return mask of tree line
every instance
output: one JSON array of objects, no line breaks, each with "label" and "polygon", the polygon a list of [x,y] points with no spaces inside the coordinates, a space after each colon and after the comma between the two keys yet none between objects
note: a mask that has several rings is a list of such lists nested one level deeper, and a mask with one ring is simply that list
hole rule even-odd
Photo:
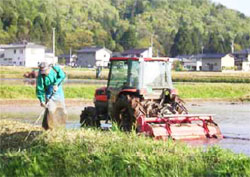
[{"label": "tree line", "polygon": [[227,8],[222,5],[213,3],[209,0],[90,0],[0,0],[0,44],[4,44],[13,43],[24,40],[38,43],[44,45],[49,48],[52,48],[52,28],[56,28],[56,42],[57,54],[69,53],[70,48],[74,51],[87,46],[103,46],[113,51],[122,51],[132,48],[140,48],[149,47],[153,43],[155,55],[166,56],[174,56],[184,54],[211,53],[227,53],[231,51],[232,42],[236,51],[250,47],[250,18],[239,12]]}]

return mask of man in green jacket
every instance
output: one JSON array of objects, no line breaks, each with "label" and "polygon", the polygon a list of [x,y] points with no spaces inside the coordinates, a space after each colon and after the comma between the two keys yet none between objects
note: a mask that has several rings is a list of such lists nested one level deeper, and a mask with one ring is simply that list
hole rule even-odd
[{"label": "man in green jacket", "polygon": [[39,73],[37,78],[36,91],[37,98],[38,98],[42,107],[46,108],[46,109],[42,125],[44,129],[52,129],[55,127],[60,126],[64,124],[65,125],[67,115],[65,107],[64,99],[64,95],[62,85],[62,83],[66,76],[65,74],[59,66],[51,66],[46,62],[42,62],[39,66]]}]

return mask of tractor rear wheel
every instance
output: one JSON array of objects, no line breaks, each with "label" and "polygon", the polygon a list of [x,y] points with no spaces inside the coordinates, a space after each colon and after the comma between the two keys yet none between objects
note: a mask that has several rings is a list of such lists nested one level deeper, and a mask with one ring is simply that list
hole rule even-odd
[{"label": "tractor rear wheel", "polygon": [[82,112],[80,116],[80,120],[81,126],[89,126],[100,127],[100,119],[99,121],[97,114],[96,116],[96,111],[95,107],[92,107],[88,106],[90,107],[85,107],[85,108]]},{"label": "tractor rear wheel", "polygon": [[131,103],[133,98],[128,95],[120,95],[115,104],[114,109],[114,119],[117,123],[121,130],[126,131],[131,131],[134,127],[135,129],[136,119],[135,112],[136,112]]}]

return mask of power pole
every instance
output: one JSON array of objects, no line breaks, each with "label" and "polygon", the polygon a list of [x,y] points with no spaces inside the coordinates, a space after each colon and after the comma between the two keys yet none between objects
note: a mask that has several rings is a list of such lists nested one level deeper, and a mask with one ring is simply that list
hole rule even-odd
[{"label": "power pole", "polygon": [[232,39],[231,44],[231,51],[233,55],[234,52],[234,39]]},{"label": "power pole", "polygon": [[51,28],[53,29],[53,50],[52,48],[53,52],[54,57],[55,55],[55,28]]},{"label": "power pole", "polygon": [[153,40],[154,32],[151,36],[151,42],[152,54],[152,58],[153,56]]},{"label": "power pole", "polygon": [[70,46],[70,61],[68,62],[72,63],[71,59],[73,58],[71,58],[72,54],[72,48]]}]

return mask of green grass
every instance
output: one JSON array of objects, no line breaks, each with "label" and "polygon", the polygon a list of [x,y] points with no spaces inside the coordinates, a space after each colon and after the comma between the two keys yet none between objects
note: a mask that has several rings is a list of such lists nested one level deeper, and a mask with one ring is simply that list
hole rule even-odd
[{"label": "green grass", "polygon": [[[178,90],[180,97],[185,98],[197,98],[202,99],[206,98],[231,99],[239,99],[250,100],[250,84],[240,84],[218,83],[177,83],[175,86]],[[35,86],[24,85],[6,84],[0,84],[0,99],[36,99],[35,92]],[[65,85],[64,88],[65,94],[65,98],[89,99],[93,99],[94,95],[95,89],[101,87],[100,85],[81,85]]]},{"label": "green grass", "polygon": [[[0,146],[0,176],[52,176],[56,177],[63,176],[120,176],[118,177],[137,176],[163,176],[176,177],[197,176],[201,177],[206,176],[250,176],[250,158],[242,154],[238,155],[218,147],[209,147],[205,150],[201,148],[190,147],[179,142],[155,140],[145,137],[136,135],[135,133],[124,133],[116,130],[108,132],[92,129],[61,130],[44,132],[39,128],[35,128],[30,125],[16,122],[4,121],[0,121],[0,134],[3,143]],[[27,141],[23,141],[29,130],[33,130]]]},{"label": "green grass", "polygon": [[[0,99],[35,99],[36,97],[35,86],[25,85],[17,85],[1,84],[0,87]],[[98,85],[83,85],[85,86],[79,85],[65,85],[64,88],[65,98],[69,98],[88,99],[93,99],[95,89],[101,87]]]},{"label": "green grass", "polygon": [[175,85],[179,92],[179,95],[183,98],[210,98],[229,99],[250,99],[250,85],[248,84],[239,84],[219,83],[179,83]]},{"label": "green grass", "polygon": [[223,83],[221,82],[228,83],[250,83],[250,72],[172,72],[172,77],[174,82],[200,82]]},{"label": "green grass", "polygon": [[29,68],[22,67],[6,66],[0,66],[0,74],[1,78],[23,78],[23,75],[27,72],[32,70]]}]

